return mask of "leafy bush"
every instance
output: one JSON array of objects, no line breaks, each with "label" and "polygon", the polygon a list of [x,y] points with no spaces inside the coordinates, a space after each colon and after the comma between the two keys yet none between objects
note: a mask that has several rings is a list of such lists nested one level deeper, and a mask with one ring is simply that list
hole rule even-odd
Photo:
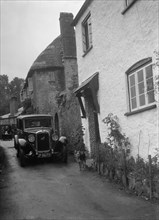
[{"label": "leafy bush", "polygon": [[[96,147],[96,155],[94,159],[95,163],[98,168],[99,173],[106,173],[108,177],[122,183],[125,186],[129,186],[129,189],[133,189],[138,195],[144,195],[151,198],[151,194],[152,195],[157,198],[159,198],[159,151],[157,151],[156,156],[151,159],[153,160],[148,161],[144,161],[144,159],[138,156],[136,160],[131,156],[130,158],[130,151],[131,145],[127,136],[121,132],[121,128],[119,124],[119,120],[117,116],[114,116],[111,112],[108,116],[103,119],[103,121],[107,126],[108,130],[107,141],[104,143],[102,143]],[[101,164],[103,171],[100,170]]]},{"label": "leafy bush", "polygon": [[81,126],[78,126],[76,130],[71,133],[70,138],[70,145],[74,146],[72,148],[72,149],[77,150],[85,150],[85,146],[83,140],[84,130],[83,126],[79,125]]}]

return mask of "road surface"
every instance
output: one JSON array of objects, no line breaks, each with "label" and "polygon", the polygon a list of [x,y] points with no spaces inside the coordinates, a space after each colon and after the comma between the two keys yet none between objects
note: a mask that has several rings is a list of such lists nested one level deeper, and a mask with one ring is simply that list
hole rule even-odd
[{"label": "road surface", "polygon": [[30,219],[35,220],[47,220],[51,219],[60,220],[137,220],[141,219],[146,220],[157,220],[159,216],[158,204],[153,204],[138,197],[128,195],[124,191],[120,191],[104,178],[99,177],[97,173],[86,171],[79,171],[77,163],[70,161],[67,165],[57,162],[51,163],[53,162],[30,163],[26,168],[21,168],[16,157],[16,152],[13,146],[13,141],[1,141],[0,145],[4,147],[9,161],[9,166],[7,170],[7,174],[0,176],[2,184],[0,190],[0,219],[3,220]]}]

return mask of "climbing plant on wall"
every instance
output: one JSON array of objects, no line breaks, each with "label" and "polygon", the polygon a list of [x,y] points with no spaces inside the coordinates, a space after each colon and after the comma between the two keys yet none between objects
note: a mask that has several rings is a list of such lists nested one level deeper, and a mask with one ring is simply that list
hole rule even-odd
[{"label": "climbing plant on wall", "polygon": [[108,125],[107,126],[108,131],[107,142],[110,147],[114,149],[122,150],[126,150],[126,153],[129,153],[130,151],[130,144],[129,139],[125,134],[121,132],[121,128],[119,124],[119,120],[117,116],[112,114],[113,113],[109,113],[108,116],[103,119],[104,124]]}]

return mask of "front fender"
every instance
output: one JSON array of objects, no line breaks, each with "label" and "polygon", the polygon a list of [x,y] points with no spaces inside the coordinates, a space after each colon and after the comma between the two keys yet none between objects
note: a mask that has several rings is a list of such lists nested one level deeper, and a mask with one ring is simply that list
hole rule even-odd
[{"label": "front fender", "polygon": [[20,147],[25,147],[27,143],[28,142],[24,139],[20,139],[19,138],[18,143]]},{"label": "front fender", "polygon": [[31,151],[35,153],[35,151],[32,147],[26,140],[21,138],[21,139],[18,140],[18,142],[19,150],[23,150],[24,154],[27,154]]},{"label": "front fender", "polygon": [[14,139],[16,146],[18,143],[18,135],[14,135]]}]

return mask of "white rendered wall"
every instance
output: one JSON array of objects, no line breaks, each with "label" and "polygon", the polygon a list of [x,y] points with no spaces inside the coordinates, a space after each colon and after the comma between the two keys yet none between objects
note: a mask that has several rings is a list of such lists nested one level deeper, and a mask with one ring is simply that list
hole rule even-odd
[{"label": "white rendered wall", "polygon": [[[79,83],[81,83],[96,72],[99,71],[99,86],[98,99],[100,107],[99,122],[101,141],[104,142],[107,135],[107,130],[105,125],[103,124],[102,119],[110,113],[118,116],[122,130],[129,138],[133,146],[132,149],[132,155],[136,155],[139,149],[139,155],[147,159],[148,153],[154,154],[155,148],[159,147],[158,130],[158,110],[157,108],[133,115],[129,116],[124,115],[128,110],[127,88],[125,71],[139,60],[149,57],[152,57],[155,49],[158,49],[158,7],[159,1],[137,1],[123,16],[121,13],[124,8],[123,1],[107,1],[93,1],[83,15],[76,26],[76,38],[78,63]],[[91,14],[92,26],[92,34],[93,48],[89,51],[87,55],[83,57],[81,23],[90,10]],[[86,135],[86,139],[88,143],[89,136],[87,130]],[[87,129],[87,121],[86,119],[85,124]]]}]

